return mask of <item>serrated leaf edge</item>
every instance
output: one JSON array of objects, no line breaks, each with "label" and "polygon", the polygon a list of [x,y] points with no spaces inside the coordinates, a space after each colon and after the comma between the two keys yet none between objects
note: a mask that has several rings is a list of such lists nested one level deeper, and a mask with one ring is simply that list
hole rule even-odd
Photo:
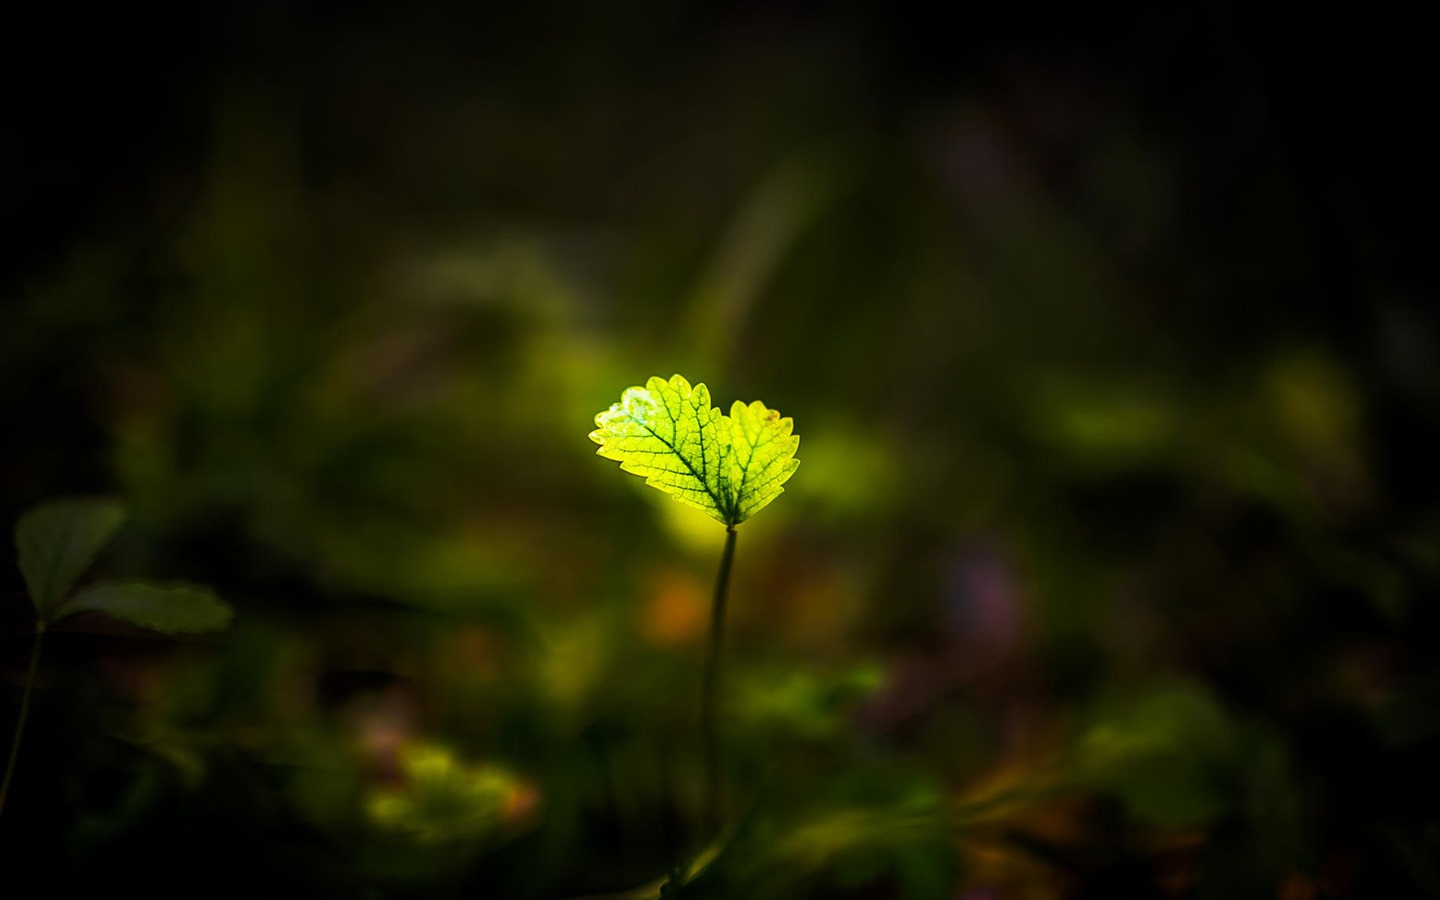
[{"label": "serrated leaf edge", "polygon": [[[761,401],[734,401],[728,416],[712,405],[709,387],[703,382],[692,385],[678,373],[667,379],[654,375],[642,386],[631,386],[622,391],[620,400],[595,416],[596,429],[588,434],[591,440],[600,445],[596,454],[619,463],[622,470],[646,478],[646,483],[670,495],[672,499],[699,509],[730,528],[743,522],[768,505],[785,490],[782,485],[794,472],[801,461],[793,457],[798,448],[799,437],[793,434],[793,420],[768,407]],[[709,414],[709,426],[717,425],[730,440],[721,448],[718,460],[723,466],[735,451],[737,433],[744,438],[752,454],[744,465],[739,483],[732,484],[728,476],[722,476],[720,485],[711,484],[705,464],[704,425],[700,428],[701,469],[697,472],[695,464],[643,420],[627,412],[627,402],[643,398],[656,407],[663,408],[678,428],[676,413],[664,399],[667,387],[680,394],[682,400],[700,397]],[[609,423],[622,412],[628,421],[642,428],[662,443],[682,462],[712,501],[714,508],[697,503],[634,465],[628,455],[616,456],[606,450],[612,438],[605,433]],[[772,422],[779,424],[781,437],[792,443],[778,473],[766,480],[766,484],[775,484],[775,490],[759,503],[746,508],[743,499],[750,466],[757,448],[770,441],[754,442],[759,433],[749,435],[742,421],[748,418],[762,422],[761,429]]]}]

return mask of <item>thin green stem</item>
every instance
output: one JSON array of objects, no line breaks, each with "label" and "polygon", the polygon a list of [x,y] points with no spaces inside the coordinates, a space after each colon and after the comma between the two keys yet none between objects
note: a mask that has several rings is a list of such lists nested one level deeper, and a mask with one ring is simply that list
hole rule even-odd
[{"label": "thin green stem", "polygon": [[31,697],[36,679],[45,627],[44,622],[40,622],[37,626],[32,646],[30,659],[22,696],[20,710],[6,766],[3,780],[0,784],[0,814],[2,816],[27,721]]},{"label": "thin green stem", "polygon": [[720,801],[721,789],[720,758],[716,722],[716,710],[721,670],[721,656],[726,600],[737,535],[734,525],[727,525],[727,536],[716,580],[710,620],[707,652],[703,677],[701,715],[701,729],[704,756],[705,782],[702,804],[702,822],[707,835],[718,835],[723,819]]}]

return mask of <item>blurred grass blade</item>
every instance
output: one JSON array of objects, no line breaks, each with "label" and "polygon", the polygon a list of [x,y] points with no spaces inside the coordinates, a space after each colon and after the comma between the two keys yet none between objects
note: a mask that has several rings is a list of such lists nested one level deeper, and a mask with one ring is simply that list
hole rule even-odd
[{"label": "blurred grass blade", "polygon": [[816,146],[794,151],[781,161],[744,199],[689,300],[682,333],[689,358],[706,369],[725,367],[731,360],[753,310],[798,241],[836,195],[840,177],[840,165],[828,147]]},{"label": "blurred grass blade", "polygon": [[124,508],[114,500],[74,498],[46,502],[27,511],[17,523],[15,534],[19,565],[33,603],[42,621],[53,622],[57,606],[111,538],[125,518]]},{"label": "blurred grass blade", "polygon": [[109,582],[97,583],[78,592],[57,610],[56,619],[85,612],[99,612],[128,623],[165,634],[190,634],[220,631],[228,627],[233,616],[232,607],[206,589],[183,585],[160,585],[143,582]]}]

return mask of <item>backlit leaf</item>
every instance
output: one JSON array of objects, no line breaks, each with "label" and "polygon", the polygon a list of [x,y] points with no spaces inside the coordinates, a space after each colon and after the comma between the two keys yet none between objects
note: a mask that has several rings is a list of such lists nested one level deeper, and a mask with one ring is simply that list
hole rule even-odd
[{"label": "backlit leaf", "polygon": [[738,401],[733,404],[729,418],[732,437],[729,473],[735,512],[734,523],[743,521],[774,500],[784,490],[781,486],[794,473],[800,462],[794,457],[800,440],[793,432],[793,419],[783,418],[758,400],[746,405]]},{"label": "backlit leaf", "polygon": [[18,562],[34,606],[43,621],[51,621],[56,607],[112,537],[124,519],[124,508],[117,502],[101,499],[62,499],[44,503],[29,510],[18,521],[15,532]]},{"label": "backlit leaf", "polygon": [[678,373],[667,380],[652,376],[643,387],[626,388],[620,401],[595,417],[597,428],[589,437],[601,446],[597,454],[621,463],[622,470],[644,477],[648,483],[730,527],[744,521],[784,491],[782,486],[800,464],[795,455],[800,438],[793,434],[793,421],[759,402],[733,404],[729,417],[713,406],[705,384],[692,385]]},{"label": "backlit leaf", "polygon": [[186,585],[161,585],[144,582],[105,581],[88,586],[63,603],[56,612],[55,619],[85,612],[99,612],[134,625],[166,634],[199,633],[219,631],[228,627],[233,615],[232,607],[208,590]]}]

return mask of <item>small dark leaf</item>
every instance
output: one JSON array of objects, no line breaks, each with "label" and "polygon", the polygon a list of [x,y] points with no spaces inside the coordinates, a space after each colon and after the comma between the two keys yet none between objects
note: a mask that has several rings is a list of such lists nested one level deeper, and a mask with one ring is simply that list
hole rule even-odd
[{"label": "small dark leaf", "polygon": [[15,532],[18,561],[32,601],[42,621],[53,622],[60,602],[112,537],[124,519],[124,509],[118,502],[102,499],[62,499],[43,503],[27,511],[18,521]]},{"label": "small dark leaf", "polygon": [[54,618],[58,619],[83,612],[99,612],[134,625],[167,634],[218,632],[228,627],[233,616],[231,606],[206,589],[184,585],[162,585],[144,582],[123,582],[105,581],[86,587],[60,606]]}]

